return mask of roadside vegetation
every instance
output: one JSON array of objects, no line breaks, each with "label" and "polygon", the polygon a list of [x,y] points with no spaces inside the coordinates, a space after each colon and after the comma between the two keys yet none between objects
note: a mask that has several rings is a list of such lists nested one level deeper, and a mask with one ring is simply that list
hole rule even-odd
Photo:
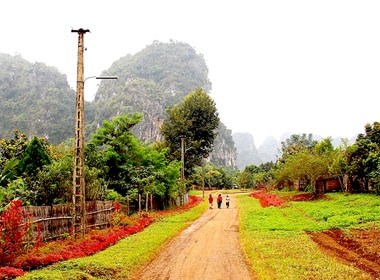
[{"label": "roadside vegetation", "polygon": [[155,256],[166,244],[170,239],[178,234],[197,218],[201,216],[207,208],[205,200],[186,211],[168,211],[164,214],[157,217],[151,225],[140,232],[126,237],[107,249],[96,254],[85,258],[78,258],[60,262],[43,269],[30,272],[16,279],[41,279],[50,280],[83,279],[126,279],[130,276],[132,272],[136,272],[139,268]]}]

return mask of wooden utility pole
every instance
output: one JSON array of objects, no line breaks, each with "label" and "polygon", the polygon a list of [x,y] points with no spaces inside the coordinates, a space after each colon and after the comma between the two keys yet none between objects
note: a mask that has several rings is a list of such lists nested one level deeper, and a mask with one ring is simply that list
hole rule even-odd
[{"label": "wooden utility pole", "polygon": [[78,50],[77,73],[76,109],[75,112],[75,131],[74,158],[73,181],[73,197],[72,195],[73,204],[72,227],[74,236],[83,238],[85,233],[85,227],[86,223],[85,218],[86,213],[85,204],[85,182],[84,163],[85,159],[84,152],[84,78],[84,63],[83,59],[84,47],[84,34],[90,31],[86,29],[71,30],[78,33]]},{"label": "wooden utility pole", "polygon": [[205,179],[204,181],[205,173],[205,160],[203,156],[202,159],[202,196],[204,199],[205,195]]},{"label": "wooden utility pole", "polygon": [[181,140],[181,161],[182,165],[181,170],[181,178],[180,195],[180,204],[181,206],[184,205],[185,184],[184,180],[185,178],[185,136],[181,135],[183,136],[180,136]]}]

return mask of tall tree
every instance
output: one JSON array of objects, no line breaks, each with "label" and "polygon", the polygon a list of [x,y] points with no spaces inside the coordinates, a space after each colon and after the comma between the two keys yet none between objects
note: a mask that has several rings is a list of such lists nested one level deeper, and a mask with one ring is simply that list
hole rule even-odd
[{"label": "tall tree", "polygon": [[198,88],[185,97],[183,102],[167,109],[167,116],[162,125],[161,132],[167,145],[170,149],[170,154],[174,159],[181,160],[181,137],[185,142],[185,149],[184,153],[185,161],[185,170],[188,175],[196,165],[201,165],[202,159],[208,157],[214,146],[214,141],[217,135],[216,129],[219,127],[219,118],[215,103],[209,95],[200,88]]},{"label": "tall tree", "polygon": [[[126,178],[126,173],[133,160],[132,154],[135,154],[134,150],[136,150],[138,146],[138,142],[130,130],[135,125],[141,120],[143,114],[137,113],[131,116],[125,115],[114,118],[112,121],[103,121],[103,127],[99,128],[96,133],[92,135],[92,141],[87,145],[86,152],[87,163],[89,167],[95,167],[103,170],[104,175],[109,187],[115,190],[121,194],[125,195],[129,184]],[[101,147],[101,153],[97,154],[97,147]]]},{"label": "tall tree", "polygon": [[282,159],[284,159],[288,156],[290,156],[299,152],[313,148],[316,145],[317,141],[313,140],[313,135],[311,134],[306,135],[306,134],[299,135],[295,134],[294,134],[284,141],[282,143],[281,141]]},{"label": "tall tree", "polygon": [[292,184],[293,181],[298,180],[302,181],[309,185],[313,186],[317,179],[329,176],[329,166],[331,165],[332,157],[334,150],[333,146],[331,142],[331,138],[322,139],[320,142],[311,140],[311,134],[307,140],[305,134],[301,137],[295,137],[294,135],[283,144],[283,156],[277,164],[273,173],[278,183],[282,185]]},{"label": "tall tree", "polygon": [[51,161],[47,152],[45,148],[37,136],[35,136],[31,141],[27,147],[19,164],[19,168],[21,172],[25,173],[28,175],[35,176],[39,170],[41,170],[43,166],[50,164]]},{"label": "tall tree", "polygon": [[110,122],[104,121],[104,127],[98,129],[96,134],[92,134],[92,140],[86,147],[86,161],[88,168],[98,169],[102,171],[98,175],[107,183],[108,189],[112,189],[124,196],[128,195],[129,198],[134,199],[147,194],[154,195],[161,207],[167,206],[170,200],[176,198],[178,191],[177,181],[179,176],[180,164],[176,161],[168,162],[167,157],[168,148],[156,147],[154,145],[148,146],[145,145],[132,134],[131,128],[140,121],[142,116],[139,112],[130,117],[126,115],[117,117]]},{"label": "tall tree", "polygon": [[379,173],[380,163],[379,159],[380,157],[380,122],[375,122],[372,124],[365,124],[365,134],[359,134],[355,143],[347,147],[347,171],[350,176],[351,184],[355,191],[363,191],[365,192],[375,188],[377,192],[380,190],[380,171]]}]

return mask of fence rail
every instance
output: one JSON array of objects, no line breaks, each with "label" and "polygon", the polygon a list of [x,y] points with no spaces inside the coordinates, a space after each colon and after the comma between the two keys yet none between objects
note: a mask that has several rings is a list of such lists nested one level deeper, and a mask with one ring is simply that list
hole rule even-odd
[{"label": "fence rail", "polygon": [[[29,217],[24,222],[28,222],[32,224],[33,234],[33,239],[34,241],[39,233],[42,241],[52,240],[71,233],[72,227],[72,204],[61,204],[63,205],[43,206],[26,206],[22,208],[26,213],[30,213]],[[114,201],[91,201],[86,203],[86,230],[96,227],[101,228],[107,228],[110,224],[110,218],[114,208]]]}]

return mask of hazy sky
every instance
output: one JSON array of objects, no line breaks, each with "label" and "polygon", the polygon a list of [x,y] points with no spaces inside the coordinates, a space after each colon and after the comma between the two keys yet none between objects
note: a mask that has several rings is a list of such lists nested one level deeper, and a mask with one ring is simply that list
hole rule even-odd
[{"label": "hazy sky", "polygon": [[[14,0],[1,2],[0,32],[0,53],[19,54],[30,62],[41,62],[58,68],[62,73],[67,74],[70,85],[75,89],[78,35],[70,29],[91,29],[85,36],[85,77],[99,75],[120,57],[138,52],[155,40],[166,42],[173,40],[188,43],[204,56],[209,70],[209,78],[213,85],[211,95],[216,103],[222,122],[234,132],[250,132],[258,146],[270,134],[277,139],[285,132],[300,133],[313,133],[314,135],[351,138],[355,134],[364,132],[364,124],[380,120],[380,1],[320,0],[316,1],[296,0],[238,0],[230,1],[194,0],[190,1],[172,0],[102,0],[68,0],[62,1],[40,0]],[[87,101],[93,99],[98,81],[93,79],[86,82],[85,93]]]}]

